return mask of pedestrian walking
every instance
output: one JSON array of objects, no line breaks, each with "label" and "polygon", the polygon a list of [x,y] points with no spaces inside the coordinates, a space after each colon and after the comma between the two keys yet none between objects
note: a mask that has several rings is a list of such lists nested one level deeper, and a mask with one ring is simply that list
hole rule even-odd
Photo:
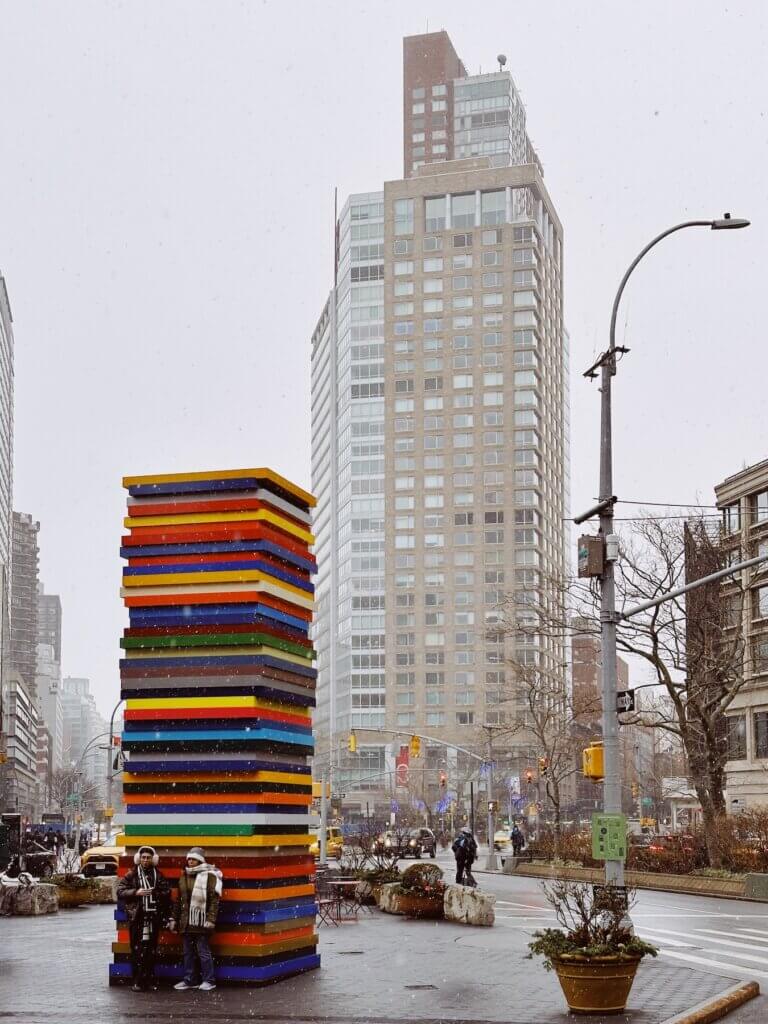
[{"label": "pedestrian walking", "polygon": [[524,845],[524,837],[522,832],[515,822],[510,834],[510,839],[512,844],[514,856],[518,856],[520,853]]},{"label": "pedestrian walking", "polygon": [[117,888],[117,898],[123,905],[128,916],[133,980],[133,991],[157,990],[158,986],[155,971],[159,934],[163,927],[168,927],[172,920],[172,904],[170,884],[158,868],[159,858],[152,846],[141,846],[134,857],[134,866],[120,881]]},{"label": "pedestrian walking", "polygon": [[471,872],[471,866],[477,856],[477,844],[469,826],[463,826],[452,844],[452,848],[456,862],[456,884],[476,887],[477,883]]},{"label": "pedestrian walking", "polygon": [[[178,898],[174,912],[174,926],[182,936],[184,947],[184,978],[173,987],[181,991],[198,987],[202,991],[210,991],[216,987],[213,958],[210,947],[209,939],[215,928],[223,882],[222,872],[206,862],[204,850],[194,846],[186,855],[186,865],[180,876],[178,886]],[[201,984],[196,981],[198,973],[202,979]]]}]

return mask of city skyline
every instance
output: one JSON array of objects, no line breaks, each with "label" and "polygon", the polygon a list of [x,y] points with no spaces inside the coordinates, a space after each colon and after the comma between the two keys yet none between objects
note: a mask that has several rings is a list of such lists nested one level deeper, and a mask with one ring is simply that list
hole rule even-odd
[{"label": "city skyline", "polygon": [[[221,31],[206,32],[202,7],[185,6],[185,36],[179,37],[173,3],[150,15],[104,7],[69,20],[54,5],[33,3],[6,12],[7,25],[19,42],[0,70],[14,149],[0,170],[4,233],[0,263],[7,283],[16,334],[16,508],[28,509],[42,525],[41,575],[66,607],[63,671],[91,677],[101,713],[108,713],[117,690],[117,654],[112,643],[122,620],[114,581],[121,474],[164,466],[194,467],[257,461],[281,466],[293,478],[309,484],[308,337],[324,300],[332,261],[333,187],[345,196],[402,173],[401,38],[424,29],[427,11],[396,3],[383,12],[308,11],[299,27],[274,6],[252,13],[225,7]],[[610,305],[620,272],[654,232],[687,216],[718,215],[726,209],[753,219],[753,229],[712,245],[704,232],[675,240],[633,279],[618,332],[630,351],[616,388],[616,487],[626,500],[714,503],[713,483],[765,457],[761,427],[759,373],[726,376],[710,372],[726,338],[750,367],[766,365],[756,304],[765,205],[759,169],[766,160],[761,105],[746,67],[757,66],[768,32],[764,10],[731,17],[713,4],[650,5],[634,13],[632,50],[615,45],[621,26],[616,6],[596,2],[583,12],[540,7],[509,19],[506,5],[489,4],[479,22],[461,5],[447,3],[433,22],[456,39],[469,72],[496,73],[499,51],[520,87],[549,186],[568,229],[565,254],[568,327],[572,338],[573,512],[589,506],[596,490],[598,393],[580,375],[605,344]],[[270,395],[253,404],[246,375],[221,375],[215,388],[209,386],[222,343],[237,362],[271,378]],[[318,46],[336,46],[334,19],[346,44],[347,59],[316,74],[312,58]],[[277,75],[292,119],[256,103]],[[326,112],[334,106],[347,130],[340,143]],[[41,186],[42,167],[59,167],[56,189]],[[27,62],[32,54],[48,71],[29,80]],[[675,458],[657,458],[674,427]],[[78,141],[61,161],[61,134]],[[301,245],[301,273],[285,273]],[[127,397],[141,389],[146,401],[138,411]],[[201,430],[201,418],[222,424],[219,431]],[[632,504],[616,508],[619,518],[634,515]],[[288,426],[279,435],[270,427],[277,417]],[[668,45],[658,48],[659,25]]]}]

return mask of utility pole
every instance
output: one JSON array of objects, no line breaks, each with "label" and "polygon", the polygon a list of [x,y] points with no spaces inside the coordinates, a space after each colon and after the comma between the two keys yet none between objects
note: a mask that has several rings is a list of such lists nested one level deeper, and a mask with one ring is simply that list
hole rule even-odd
[{"label": "utility pole", "polygon": [[[629,349],[616,346],[615,332],[619,304],[630,275],[648,252],[661,241],[673,233],[692,227],[708,227],[713,230],[736,229],[749,226],[749,221],[733,218],[727,212],[722,219],[686,221],[663,231],[645,246],[629,266],[620,283],[613,303],[610,326],[609,348],[583,375],[593,379],[600,368],[601,414],[599,499],[597,505],[573,521],[578,524],[599,514],[599,529],[603,547],[600,614],[601,632],[602,715],[604,767],[603,811],[607,815],[621,815],[621,766],[619,762],[616,662],[616,626],[621,617],[616,613],[614,564],[618,557],[618,539],[614,533],[613,507],[617,499],[613,493],[612,428],[611,382],[616,373],[617,354],[625,354]],[[605,861],[605,880],[608,885],[624,886],[624,860],[609,856]]]},{"label": "utility pole", "polygon": [[486,859],[485,870],[498,870],[498,863],[494,847],[495,823],[495,814],[493,807],[494,773],[492,741],[493,737],[492,731],[488,728],[487,793],[488,809],[487,818],[488,840],[488,854]]},{"label": "utility pole", "polygon": [[320,808],[321,815],[320,826],[319,851],[319,860],[321,865],[327,865],[327,811],[326,788],[326,777],[324,773],[320,776],[321,793]]}]

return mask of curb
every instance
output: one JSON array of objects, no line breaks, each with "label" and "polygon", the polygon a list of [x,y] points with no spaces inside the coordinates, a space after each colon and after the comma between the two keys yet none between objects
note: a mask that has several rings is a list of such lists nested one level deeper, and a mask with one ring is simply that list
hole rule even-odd
[{"label": "curb", "polygon": [[759,995],[760,991],[758,983],[754,981],[737,984],[716,996],[664,1021],[663,1024],[709,1024],[722,1018],[732,1011]]}]

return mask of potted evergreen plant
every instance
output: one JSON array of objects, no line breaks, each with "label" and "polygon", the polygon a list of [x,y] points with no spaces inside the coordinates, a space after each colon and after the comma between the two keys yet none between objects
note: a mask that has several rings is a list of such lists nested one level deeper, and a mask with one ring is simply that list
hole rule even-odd
[{"label": "potted evergreen plant", "polygon": [[624,1010],[640,960],[646,955],[657,956],[657,949],[635,935],[627,916],[630,900],[626,891],[610,886],[596,888],[584,882],[557,881],[543,886],[545,897],[552,908],[561,927],[536,931],[529,945],[529,956],[538,955],[543,956],[545,970],[555,969],[570,1011],[578,1014],[619,1013]]},{"label": "potted evergreen plant", "polygon": [[405,870],[395,891],[397,912],[409,917],[422,918],[442,918],[444,914],[444,904],[445,884],[442,880],[443,873],[440,867],[435,864],[414,864]]},{"label": "potted evergreen plant", "polygon": [[61,856],[60,863],[63,870],[52,875],[48,881],[56,885],[58,893],[58,905],[60,909],[74,908],[92,902],[96,894],[98,884],[95,878],[86,878],[80,871],[79,857],[77,851],[65,848]]}]

